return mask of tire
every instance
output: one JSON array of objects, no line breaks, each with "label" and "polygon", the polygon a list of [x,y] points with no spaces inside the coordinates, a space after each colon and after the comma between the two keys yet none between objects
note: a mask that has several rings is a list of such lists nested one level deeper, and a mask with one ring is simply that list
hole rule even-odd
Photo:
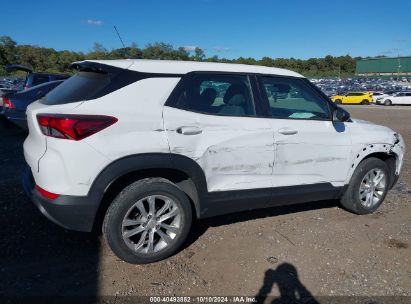
[{"label": "tire", "polygon": [[[123,189],[119,195],[113,201],[106,213],[103,224],[103,234],[111,250],[121,259],[129,263],[138,264],[150,263],[164,259],[175,253],[181,246],[187,237],[191,227],[192,219],[192,209],[187,195],[176,187],[172,182],[162,178],[148,178],[137,181]],[[169,207],[160,214],[161,209],[165,208],[167,199]],[[150,199],[153,203],[155,213],[150,208]],[[173,213],[178,213],[168,219],[164,219]]]},{"label": "tire", "polygon": [[[341,203],[345,209],[357,214],[370,214],[377,210],[384,200],[389,188],[390,182],[390,177],[388,168],[385,162],[377,158],[370,157],[370,158],[364,160],[358,165],[351,178],[349,185],[341,199]],[[368,188],[365,179],[371,171],[371,178],[367,180],[375,180],[377,177],[376,172],[380,172],[384,174],[385,177],[375,186]],[[367,191],[371,191],[370,200],[368,198]],[[377,190],[383,188],[383,190]]]},{"label": "tire", "polygon": [[393,105],[392,104],[391,100],[388,99],[384,101],[384,105],[387,106]]},{"label": "tire", "polygon": [[336,99],[335,102],[335,104],[342,104],[342,101],[340,99]]},{"label": "tire", "polygon": [[365,99],[363,100],[362,100],[361,104],[364,105],[368,105],[371,103],[367,100]]}]

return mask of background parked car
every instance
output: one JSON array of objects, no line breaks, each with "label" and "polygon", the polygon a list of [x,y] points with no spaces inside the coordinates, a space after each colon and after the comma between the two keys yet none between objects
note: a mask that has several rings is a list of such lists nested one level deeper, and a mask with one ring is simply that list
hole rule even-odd
[{"label": "background parked car", "polygon": [[328,97],[329,95],[329,97],[337,94],[337,90],[331,87],[326,87],[321,90],[324,92]]},{"label": "background parked car", "polygon": [[373,101],[371,93],[367,92],[351,92],[344,95],[335,95],[331,97],[331,99],[334,103],[339,104],[369,104]]},{"label": "background parked car", "polygon": [[62,80],[66,79],[70,77],[70,75],[64,74],[49,73],[41,72],[33,72],[30,68],[20,65],[8,65],[4,67],[7,72],[19,71],[23,71],[27,73],[27,75],[25,79],[24,85],[22,89],[26,90],[37,85],[48,82],[58,80]]},{"label": "background parked car", "polygon": [[3,96],[0,102],[0,114],[4,114],[5,118],[22,128],[27,129],[26,110],[28,106],[33,102],[41,98],[56,87],[61,84],[64,80],[54,81],[45,83],[35,86],[30,89],[9,94]]},{"label": "background parked car", "polygon": [[378,97],[379,98],[387,95],[382,92],[372,92],[372,99],[373,103],[375,103]]},{"label": "background parked car", "polygon": [[387,106],[392,105],[411,105],[411,92],[397,92],[390,96],[386,96],[378,98],[376,102],[378,104],[382,104]]},{"label": "background parked car", "polygon": [[4,79],[0,80],[0,97],[9,92],[14,91],[14,87],[13,82],[7,79]]}]

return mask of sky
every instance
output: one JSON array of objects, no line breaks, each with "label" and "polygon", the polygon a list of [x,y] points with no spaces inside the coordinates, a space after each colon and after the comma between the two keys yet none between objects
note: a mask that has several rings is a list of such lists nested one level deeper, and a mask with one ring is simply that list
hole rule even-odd
[{"label": "sky", "polygon": [[205,50],[207,56],[217,55],[221,58],[253,57],[258,59],[265,56],[304,59],[329,55],[374,56],[383,55],[388,56],[411,55],[411,0],[405,0],[348,0],[344,1],[336,0],[290,0],[286,1],[264,0],[120,0],[113,1],[103,0],[54,0],[26,1],[18,0],[8,1],[2,0],[0,24],[0,35],[8,35],[20,44],[34,44],[59,50],[90,51],[96,41],[102,44],[109,50],[122,46],[113,28],[115,24],[127,46],[134,42],[140,47],[156,42],[165,42],[177,47],[183,46],[190,50],[197,46]]}]

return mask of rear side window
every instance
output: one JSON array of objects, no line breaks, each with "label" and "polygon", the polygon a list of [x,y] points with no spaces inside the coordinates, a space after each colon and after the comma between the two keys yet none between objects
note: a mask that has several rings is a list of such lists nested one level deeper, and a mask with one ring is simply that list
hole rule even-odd
[{"label": "rear side window", "polygon": [[193,74],[188,76],[183,83],[182,87],[178,92],[174,106],[181,109],[208,114],[228,116],[255,116],[255,111],[254,104],[251,92],[249,78],[245,75],[211,74]]},{"label": "rear side window", "polygon": [[51,105],[64,104],[73,102],[84,101],[99,98],[134,82],[144,78],[140,73],[132,71],[111,67],[109,72],[97,71],[99,72],[91,71],[80,71],[65,81],[55,89],[45,96],[41,101],[44,104]]},{"label": "rear side window", "polygon": [[265,90],[270,108],[272,117],[277,118],[302,119],[319,120],[326,120],[330,119],[330,111],[327,102],[320,97],[310,86],[311,86],[302,79],[298,79],[281,77],[262,77],[263,86]]},{"label": "rear side window", "polygon": [[54,90],[49,93],[41,102],[48,105],[54,105],[86,100],[91,99],[99,91],[110,83],[110,79],[108,73],[82,72],[78,72],[77,74],[71,77],[65,81],[59,86]]}]

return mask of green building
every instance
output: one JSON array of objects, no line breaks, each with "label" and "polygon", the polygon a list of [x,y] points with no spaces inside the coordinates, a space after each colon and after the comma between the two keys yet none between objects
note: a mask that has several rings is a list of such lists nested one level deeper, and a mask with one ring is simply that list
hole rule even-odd
[{"label": "green building", "polygon": [[394,57],[390,58],[386,57],[387,58],[382,58],[362,59],[356,61],[356,75],[363,76],[383,75],[390,76],[388,75],[397,76],[402,76],[411,75],[411,57]]}]

